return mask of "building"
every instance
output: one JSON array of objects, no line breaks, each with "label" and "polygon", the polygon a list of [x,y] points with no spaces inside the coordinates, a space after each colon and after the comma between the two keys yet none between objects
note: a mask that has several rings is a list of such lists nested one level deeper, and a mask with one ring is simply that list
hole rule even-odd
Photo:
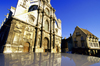
[{"label": "building", "polygon": [[72,37],[70,33],[70,37],[66,39],[66,36],[63,40],[62,38],[61,48],[62,52],[68,52],[72,51],[73,45]]},{"label": "building", "polygon": [[77,25],[76,27],[72,37],[73,41],[73,52],[84,54],[88,54],[91,55],[92,54],[93,55],[97,53],[98,53],[99,48],[100,50],[98,39],[98,37],[97,37],[87,30],[79,27]]},{"label": "building", "polygon": [[6,19],[4,21],[3,25],[0,30],[0,52],[5,52],[3,53],[12,52],[61,52],[61,46],[60,48],[61,44],[61,20],[56,17],[55,13],[55,9],[51,6],[50,1],[51,0],[18,0],[17,6],[16,8],[12,7],[11,6],[10,12],[11,13],[7,14]]}]

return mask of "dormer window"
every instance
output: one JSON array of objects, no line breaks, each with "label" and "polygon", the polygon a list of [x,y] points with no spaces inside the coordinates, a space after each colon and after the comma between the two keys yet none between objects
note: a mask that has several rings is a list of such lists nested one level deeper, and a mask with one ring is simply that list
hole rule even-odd
[{"label": "dormer window", "polygon": [[92,38],[92,42],[94,39],[95,38]]},{"label": "dormer window", "polygon": [[95,41],[96,43],[96,38]]}]

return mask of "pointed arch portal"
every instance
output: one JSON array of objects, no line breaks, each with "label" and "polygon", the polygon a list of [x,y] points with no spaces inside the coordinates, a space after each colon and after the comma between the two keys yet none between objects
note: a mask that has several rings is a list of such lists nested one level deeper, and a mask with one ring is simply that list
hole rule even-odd
[{"label": "pointed arch portal", "polygon": [[29,52],[30,43],[26,42],[24,45],[23,52]]},{"label": "pointed arch portal", "polygon": [[44,52],[47,52],[49,48],[49,42],[48,38],[44,38],[43,44],[44,50]]}]

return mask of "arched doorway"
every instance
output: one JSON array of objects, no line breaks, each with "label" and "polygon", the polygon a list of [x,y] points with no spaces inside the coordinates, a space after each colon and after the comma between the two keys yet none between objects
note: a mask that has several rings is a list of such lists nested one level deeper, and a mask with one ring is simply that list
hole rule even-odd
[{"label": "arched doorway", "polygon": [[59,48],[60,47],[56,46],[56,52],[59,52]]},{"label": "arched doorway", "polygon": [[28,42],[27,41],[24,45],[23,52],[29,52],[30,43]]},{"label": "arched doorway", "polygon": [[48,38],[44,38],[43,44],[44,50],[44,52],[48,52],[49,46],[49,42]]}]

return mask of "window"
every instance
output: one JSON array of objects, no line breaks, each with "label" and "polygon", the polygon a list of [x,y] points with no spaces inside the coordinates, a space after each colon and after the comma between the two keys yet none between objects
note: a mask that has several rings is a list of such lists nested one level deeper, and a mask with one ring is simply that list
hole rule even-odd
[{"label": "window", "polygon": [[91,47],[91,43],[89,42],[90,47]]},{"label": "window", "polygon": [[84,43],[81,43],[82,47],[84,47]]},{"label": "window", "polygon": [[99,40],[95,39],[95,43],[96,42]]},{"label": "window", "polygon": [[96,47],[98,47],[98,43],[96,43]]},{"label": "window", "polygon": [[74,38],[74,41],[76,41],[76,38]]},{"label": "window", "polygon": [[94,47],[94,43],[92,43],[92,47]]},{"label": "window", "polygon": [[58,24],[56,20],[55,23],[58,28]]},{"label": "window", "polygon": [[76,31],[76,35],[79,35],[81,33],[77,32]]},{"label": "window", "polygon": [[38,9],[38,5],[32,5],[29,9],[29,11],[27,12],[33,11]]},{"label": "window", "polygon": [[92,42],[94,40],[92,37]]},{"label": "window", "polygon": [[95,48],[96,46],[95,42],[94,44],[93,42],[94,46]]},{"label": "window", "polygon": [[47,20],[45,23],[45,30],[48,31],[49,31],[49,25]]},{"label": "window", "polygon": [[45,9],[46,14],[49,15],[49,10],[47,9]]},{"label": "window", "polygon": [[83,36],[82,35],[81,40],[83,40]]},{"label": "window", "polygon": [[80,32],[76,32],[76,36],[80,36],[81,35]]},{"label": "window", "polygon": [[91,47],[93,47],[92,43],[91,42]]}]

